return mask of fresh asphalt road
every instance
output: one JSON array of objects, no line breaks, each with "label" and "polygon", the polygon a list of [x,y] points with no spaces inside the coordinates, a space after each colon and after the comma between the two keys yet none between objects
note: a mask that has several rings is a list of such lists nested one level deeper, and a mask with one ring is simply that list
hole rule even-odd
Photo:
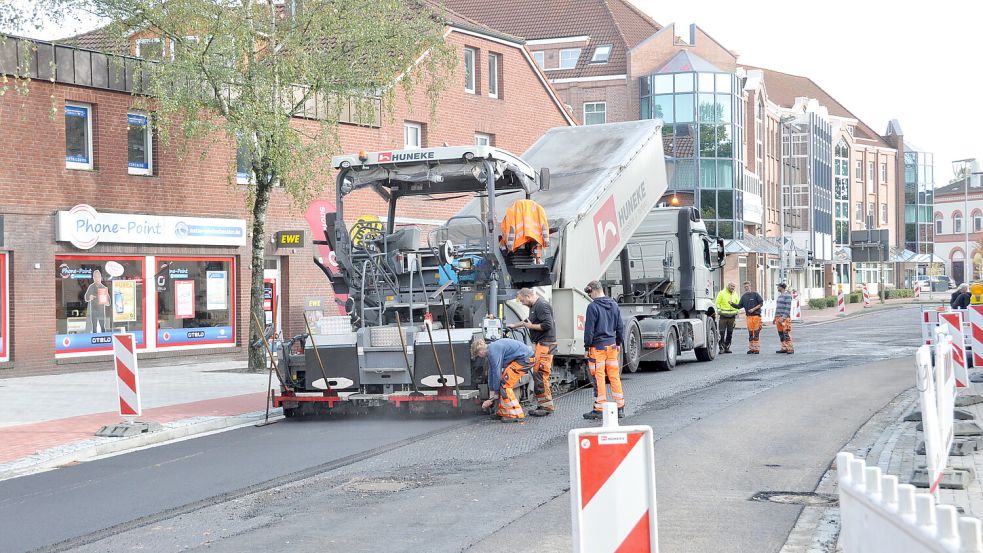
[{"label": "fresh asphalt road", "polygon": [[[588,390],[561,398],[555,416],[514,426],[482,420],[321,420],[293,421],[208,436],[0,483],[0,528],[5,552],[52,546],[46,549],[81,551],[269,551],[491,551],[507,547],[515,551],[569,551],[566,431],[584,422],[579,415],[590,407]],[[795,329],[797,355],[774,355],[778,340],[767,326],[762,356],[726,355],[709,364],[689,362],[668,373],[639,373],[625,378],[629,423],[652,425],[656,432],[661,540],[665,551],[777,551],[799,513],[796,506],[749,502],[754,491],[812,491],[835,453],[868,418],[911,381],[907,357],[918,343],[917,309],[906,308]],[[735,350],[741,352],[746,333],[738,331]],[[875,362],[903,356],[893,364]]]}]

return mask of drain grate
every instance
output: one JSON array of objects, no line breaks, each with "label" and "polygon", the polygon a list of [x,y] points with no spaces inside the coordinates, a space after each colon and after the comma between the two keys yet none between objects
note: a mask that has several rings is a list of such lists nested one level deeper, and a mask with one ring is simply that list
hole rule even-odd
[{"label": "drain grate", "polygon": [[772,491],[766,491],[754,494],[751,498],[752,501],[765,501],[785,504],[811,506],[830,506],[835,505],[839,502],[837,496],[833,495],[810,492]]}]

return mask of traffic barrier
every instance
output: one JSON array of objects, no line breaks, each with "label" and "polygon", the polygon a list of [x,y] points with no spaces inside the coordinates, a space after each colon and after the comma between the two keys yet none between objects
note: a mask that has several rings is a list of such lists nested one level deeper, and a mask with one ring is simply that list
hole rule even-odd
[{"label": "traffic barrier", "polygon": [[926,461],[931,493],[935,493],[946,469],[949,454],[954,438],[954,411],[955,384],[952,355],[952,337],[948,336],[945,328],[936,328],[937,344],[935,351],[935,359],[933,364],[931,347],[924,345],[917,350],[915,358],[916,376],[916,388],[919,392],[923,425]]},{"label": "traffic barrier", "polygon": [[971,305],[968,310],[968,317],[970,325],[969,333],[968,333],[970,345],[972,352],[973,366],[977,368],[983,368],[983,305]]},{"label": "traffic barrier", "polygon": [[871,304],[869,290],[867,284],[863,284],[863,308],[869,308]]},{"label": "traffic barrier", "polygon": [[932,345],[934,342],[935,329],[938,325],[938,314],[947,310],[942,307],[922,307],[922,321],[921,326],[923,343],[927,345]]},{"label": "traffic barrier", "polygon": [[[969,381],[968,376],[968,370],[965,353],[966,351],[963,333],[963,311],[948,311],[939,314],[939,327],[945,330],[947,334],[952,340],[952,344],[951,351],[957,389],[967,387]],[[939,347],[938,342],[935,347]]]},{"label": "traffic barrier", "polygon": [[920,297],[920,285],[918,285],[916,284],[914,288],[914,297],[915,299],[919,299]]},{"label": "traffic barrier", "polygon": [[799,297],[796,291],[792,290],[792,298],[793,298],[791,310],[791,320],[798,321],[802,319],[801,310],[801,305]]},{"label": "traffic barrier", "polygon": [[775,315],[776,307],[776,300],[767,300],[763,303],[762,310],[762,321],[768,323],[772,323]]},{"label": "traffic barrier", "polygon": [[837,298],[838,312],[838,316],[845,316],[846,312],[845,307],[845,300],[844,295],[843,288],[842,284],[838,285]]},{"label": "traffic barrier", "polygon": [[137,417],[142,415],[142,409],[134,335],[126,333],[112,334],[112,341],[117,380],[119,403],[119,414],[124,417],[128,416]]},{"label": "traffic barrier", "polygon": [[618,426],[616,403],[605,402],[602,427],[573,429],[568,433],[573,546],[576,553],[658,553],[658,546],[654,460],[654,445],[652,428],[648,426]]},{"label": "traffic barrier", "polygon": [[983,551],[983,525],[975,517],[959,517],[957,509],[949,505],[936,505],[934,496],[927,493],[916,493],[915,487],[909,484],[898,484],[897,475],[883,475],[879,467],[868,467],[864,460],[855,458],[850,452],[840,452],[836,459],[841,526],[839,540],[843,553],[974,553]]}]

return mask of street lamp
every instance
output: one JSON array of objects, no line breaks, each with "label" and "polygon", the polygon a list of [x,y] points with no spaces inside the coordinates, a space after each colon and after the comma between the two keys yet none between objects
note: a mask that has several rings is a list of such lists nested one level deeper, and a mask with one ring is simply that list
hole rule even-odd
[{"label": "street lamp", "polygon": [[[786,167],[785,144],[785,131],[786,125],[796,119],[796,117],[789,115],[780,118],[780,139],[779,143],[780,151],[780,185],[778,202],[780,207],[779,236],[780,249],[779,250],[779,258],[780,280],[787,283],[788,279],[786,272],[786,252],[785,229],[785,209],[784,200]],[[791,136],[789,139],[789,154],[791,154]]]},{"label": "street lamp", "polygon": [[968,228],[969,224],[968,193],[970,180],[973,174],[973,170],[976,166],[977,162],[976,158],[965,158],[967,159],[956,160],[952,162],[953,170],[957,175],[964,174],[964,204],[963,219],[964,241],[964,274],[961,282],[968,282],[972,280],[974,262],[970,259],[969,236]]}]

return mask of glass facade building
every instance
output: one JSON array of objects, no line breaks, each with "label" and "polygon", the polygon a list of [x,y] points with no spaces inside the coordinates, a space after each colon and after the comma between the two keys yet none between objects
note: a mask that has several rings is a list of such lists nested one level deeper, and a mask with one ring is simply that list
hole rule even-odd
[{"label": "glass facade building", "polygon": [[924,152],[905,143],[904,162],[905,202],[905,249],[921,254],[933,254],[934,228],[933,218],[934,198],[934,185],[933,154]]},{"label": "glass facade building", "polygon": [[[663,119],[663,143],[669,169],[669,194],[681,192],[683,197],[691,195],[699,206],[710,233],[729,239],[743,238],[745,220],[744,209],[745,194],[750,193],[760,198],[760,180],[746,175],[744,153],[745,112],[740,79],[736,75],[719,70],[707,62],[685,52],[672,59],[658,73],[641,78],[640,103],[640,119]],[[760,217],[754,224],[761,224]]]}]

